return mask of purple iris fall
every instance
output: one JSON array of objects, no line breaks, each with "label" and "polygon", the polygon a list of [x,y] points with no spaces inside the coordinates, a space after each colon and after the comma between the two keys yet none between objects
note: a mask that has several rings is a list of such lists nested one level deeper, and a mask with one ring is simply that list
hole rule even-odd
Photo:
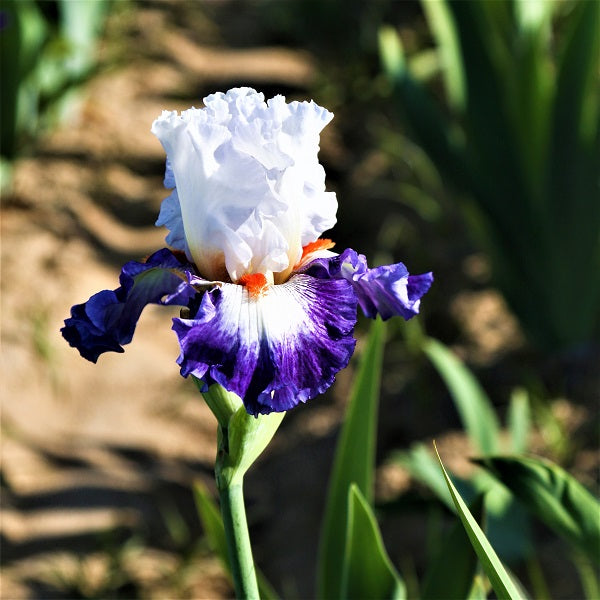
[{"label": "purple iris fall", "polygon": [[432,284],[432,274],[410,275],[402,263],[369,269],[365,257],[348,248],[340,254],[332,253],[333,242],[319,237],[336,223],[337,200],[334,193],[325,191],[325,172],[318,159],[320,132],[334,115],[313,102],[287,102],[279,95],[265,102],[263,95],[248,88],[238,88],[204,98],[205,109],[189,109],[181,113],[164,111],[151,127],[167,153],[165,186],[173,191],[163,202],[157,223],[170,229],[166,241],[170,248],[157,251],[143,262],[128,262],[122,269],[119,288],[96,293],[87,302],[73,307],[62,331],[64,338],[92,363],[105,351],[123,352],[122,346],[130,342],[143,308],[150,303],[183,306],[181,317],[172,319],[181,350],[177,360],[183,376],[194,375],[207,386],[217,383],[240,397],[249,413],[255,415],[287,410],[324,392],[333,383],[336,373],[347,365],[355,347],[353,335],[358,305],[369,318],[401,316],[407,320],[419,312],[420,300]]}]

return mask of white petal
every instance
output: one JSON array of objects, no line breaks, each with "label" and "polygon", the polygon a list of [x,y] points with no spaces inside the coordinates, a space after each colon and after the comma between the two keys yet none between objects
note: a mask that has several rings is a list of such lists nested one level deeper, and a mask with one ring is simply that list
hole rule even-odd
[{"label": "white petal", "polygon": [[217,279],[224,267],[234,282],[247,272],[288,273],[301,255],[303,246],[315,240],[334,225],[337,203],[334,193],[325,191],[325,173],[318,161],[319,133],[334,115],[313,102],[287,103],[281,95],[264,103],[264,96],[249,88],[237,88],[205,97],[205,108],[185,110],[181,115],[166,111],[154,122],[152,130],[164,146],[174,176],[189,253],[205,278]]}]

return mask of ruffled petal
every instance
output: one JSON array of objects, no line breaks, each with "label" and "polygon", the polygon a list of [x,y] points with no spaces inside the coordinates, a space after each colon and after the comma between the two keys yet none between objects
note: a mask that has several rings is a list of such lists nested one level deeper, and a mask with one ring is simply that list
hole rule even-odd
[{"label": "ruffled petal", "polygon": [[369,269],[365,256],[347,248],[343,253],[332,258],[318,258],[304,267],[303,272],[321,278],[341,278],[350,282],[357,297],[358,303],[367,317],[374,318],[379,314],[384,321],[398,314],[407,320],[418,314],[421,298],[429,289],[433,281],[433,274],[410,275],[404,264],[400,263]]},{"label": "ruffled petal", "polygon": [[83,357],[95,363],[100,354],[108,351],[123,352],[122,345],[129,343],[132,339],[137,322],[144,307],[150,303],[186,306],[197,291],[193,286],[208,282],[199,279],[193,274],[191,265],[181,263],[169,249],[162,249],[152,255],[144,263],[132,261],[123,266],[120,278],[120,287],[113,291],[104,290],[92,296],[86,303],[74,306],[71,310],[71,317],[65,320],[65,325],[61,330],[63,336],[71,346],[77,348]]},{"label": "ruffled petal", "polygon": [[[176,184],[176,191],[164,203],[158,223],[170,228],[169,244],[188,253],[202,275],[212,279],[230,279],[236,283],[245,273],[284,273],[277,281],[283,281],[301,255],[302,247],[318,238],[321,233],[334,225],[337,203],[334,193],[325,191],[325,173],[318,161],[319,133],[334,115],[312,102],[286,104],[284,97],[278,96],[265,103],[264,96],[249,88],[237,88],[224,93],[213,94],[204,99],[205,109],[190,109],[179,114],[166,111],[154,122],[152,130],[164,146],[168,159],[165,184]],[[186,244],[182,244],[182,231]]]},{"label": "ruffled petal", "polygon": [[242,285],[226,284],[205,293],[194,319],[173,319],[173,328],[179,339],[181,353],[178,360],[183,376],[194,375],[209,384],[215,382],[240,396],[248,412],[254,415],[285,411],[322,393],[333,383],[336,373],[347,365],[356,344],[352,336],[356,318],[356,298],[351,286],[343,279],[323,280],[299,273],[283,284],[267,287],[264,293],[253,295]]}]

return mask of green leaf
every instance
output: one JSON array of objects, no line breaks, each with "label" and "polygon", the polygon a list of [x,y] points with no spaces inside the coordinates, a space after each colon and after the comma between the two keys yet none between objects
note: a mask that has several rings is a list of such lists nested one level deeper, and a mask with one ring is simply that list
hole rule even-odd
[{"label": "green leaf", "polygon": [[[545,220],[547,201],[543,189],[550,133],[550,111],[554,88],[554,79],[549,49],[551,45],[551,20],[552,6],[556,3],[543,0],[515,0],[514,6],[515,23],[512,28],[511,40],[513,49],[510,54],[515,55],[514,47],[518,47],[519,59],[509,73],[514,79],[514,90],[509,99],[512,119],[515,127],[515,137],[518,141],[517,148],[528,188],[529,199],[532,208],[540,221]],[[540,224],[541,229],[545,229],[546,223]]]},{"label": "green leaf", "polygon": [[481,575],[476,575],[473,582],[473,585],[467,596],[466,595],[467,600],[486,600],[488,593],[488,589],[489,585],[486,579]]},{"label": "green leaf", "polygon": [[[600,1],[562,3],[545,0],[507,0],[492,2],[477,0],[421,0],[444,67],[446,110],[438,104],[434,85],[427,87],[418,79],[414,65],[423,53],[417,50],[405,58],[400,38],[394,28],[384,27],[379,30],[379,48],[384,70],[393,84],[397,108],[413,138],[427,152],[444,180],[458,187],[456,196],[474,237],[490,259],[494,279],[531,342],[543,348],[567,348],[592,339],[599,329],[600,278],[591,278],[583,296],[572,283],[600,269],[600,206],[597,183],[600,152],[598,75],[600,66]],[[522,281],[528,281],[528,294],[520,293]],[[564,307],[576,305],[578,311],[565,311]]]},{"label": "green leaf", "polygon": [[405,57],[400,39],[394,28],[387,26],[381,28],[379,32],[379,52],[383,67],[388,76],[394,78],[401,77],[403,72],[406,68]]},{"label": "green leaf", "polygon": [[[599,31],[600,17],[600,5],[596,2],[583,2],[575,5],[570,23],[571,27],[566,36],[561,61],[559,65],[555,111],[555,133],[556,150],[564,149],[556,158],[564,157],[573,144],[577,144],[577,138],[593,138],[598,126],[596,119],[599,101],[597,96],[600,35]],[[587,105],[589,95],[593,110]],[[562,168],[570,166],[561,164]],[[589,116],[585,111],[590,111]]]},{"label": "green leaf", "polygon": [[[468,597],[473,588],[478,562],[477,556],[461,523],[457,521],[443,538],[433,561],[427,570],[422,586],[421,596],[422,600],[436,600],[440,598],[461,600]],[[484,510],[484,496],[480,494],[469,508],[477,521],[481,522]]]},{"label": "green leaf", "polygon": [[373,600],[393,598],[397,599],[406,598],[406,590],[403,582],[387,555],[376,519],[369,504],[356,484],[351,484],[348,493],[348,518],[342,577],[342,598],[360,600],[366,598]]},{"label": "green leaf", "polygon": [[554,7],[553,3],[545,0],[515,0],[515,14],[519,24],[520,29],[525,30],[537,30],[545,26],[550,19]]},{"label": "green leaf", "polygon": [[207,540],[211,549],[221,560],[226,569],[229,570],[229,564],[227,556],[227,547],[224,528],[220,511],[216,504],[212,499],[208,490],[202,482],[196,481],[193,486],[193,493],[197,511]]},{"label": "green leaf", "polygon": [[[197,511],[207,540],[210,548],[217,555],[226,571],[230,574],[230,569],[225,532],[221,515],[219,508],[213,500],[206,486],[201,481],[196,481],[193,486],[193,493]],[[260,597],[265,600],[276,600],[278,596],[274,589],[263,574],[257,569],[256,573]]]},{"label": "green leaf", "polygon": [[320,598],[341,598],[342,575],[348,505],[348,492],[350,485],[354,483],[366,498],[371,502],[373,491],[377,413],[385,336],[385,324],[378,319],[372,324],[367,345],[355,379],[346,415],[337,446],[330,480],[319,551],[317,590]]},{"label": "green leaf", "polygon": [[[509,100],[514,92],[512,76],[514,69],[509,50],[503,42],[504,34],[510,23],[510,12],[507,2],[481,2],[473,0],[447,3],[457,30],[465,78],[466,100],[466,113],[462,116],[468,141],[467,159],[477,186],[483,193],[478,199],[488,211],[492,211],[495,216],[507,223],[506,211],[507,203],[517,204],[523,181],[515,146],[514,129],[511,117]],[[505,202],[501,206],[497,198],[504,198]],[[505,197],[505,192],[510,192],[510,198]],[[489,182],[496,182],[492,188]]]},{"label": "green leaf", "polygon": [[[545,270],[553,279],[553,291],[547,294],[553,312],[546,322],[559,331],[567,341],[574,342],[594,339],[600,325],[597,308],[600,301],[600,279],[591,277],[585,294],[579,295],[569,283],[600,269],[600,203],[598,199],[598,171],[600,167],[600,95],[598,91],[598,74],[600,67],[600,3],[591,1],[574,3],[561,37],[562,49],[556,69],[556,92],[552,108],[551,123],[550,158],[547,165],[547,206],[552,218],[551,242],[553,246],[549,248],[549,267]],[[564,307],[575,303],[578,307],[571,315],[565,314]]]},{"label": "green leaf", "polygon": [[521,598],[519,591],[506,571],[499,558],[474,518],[449,477],[438,454],[438,459],[445,479],[460,518],[475,551],[485,572],[488,577],[495,592],[499,599],[517,600]]},{"label": "green leaf", "polygon": [[[484,493],[486,500],[487,534],[499,554],[506,560],[519,560],[530,553],[530,527],[528,517],[523,507],[518,504],[506,488],[485,471],[477,471],[467,480],[454,477],[455,484],[463,499],[468,503],[473,502],[478,495]],[[416,444],[409,451],[397,452],[392,455],[393,460],[408,470],[413,478],[429,488],[451,511],[455,511],[455,505],[443,475],[436,460],[423,444]]]},{"label": "green leaf", "polygon": [[548,584],[545,576],[540,564],[538,557],[534,555],[526,561],[526,566],[527,574],[533,597],[537,600],[551,600]]},{"label": "green leaf", "polygon": [[86,0],[82,2],[74,2],[70,0],[59,0],[61,34],[68,43],[68,55],[62,67],[66,74],[73,79],[77,79],[86,74],[94,64],[95,58],[96,42],[110,4],[107,0]]},{"label": "green leaf", "polygon": [[516,454],[525,452],[528,447],[528,437],[530,432],[531,424],[529,397],[525,389],[520,388],[513,391],[510,402],[507,419],[511,438],[511,451]]},{"label": "green leaf", "polygon": [[404,55],[400,37],[392,27],[382,27],[379,31],[379,52],[383,68],[394,87],[394,91],[398,98],[397,106],[404,114],[404,120],[412,130],[415,139],[438,165],[444,165],[449,176],[462,183],[465,176],[464,169],[465,165],[461,142],[457,138],[456,133],[429,92],[418,82],[409,70]]},{"label": "green leaf", "polygon": [[600,574],[597,567],[586,557],[577,551],[572,558],[574,564],[578,572],[582,588],[584,592],[584,598],[587,600],[597,600],[600,596]]},{"label": "green leaf", "polygon": [[450,510],[454,510],[454,504],[442,474],[434,458],[423,444],[415,444],[409,451],[393,453],[393,460],[408,470],[413,478],[429,488]]},{"label": "green leaf", "polygon": [[464,426],[473,444],[484,454],[491,454],[497,451],[498,446],[499,424],[491,402],[473,375],[461,361],[445,345],[429,337],[422,348],[444,381],[451,394]]},{"label": "green leaf", "polygon": [[23,131],[27,131],[31,124],[37,124],[38,112],[38,89],[27,80],[35,69],[45,41],[48,35],[48,27],[38,6],[33,0],[3,0],[2,7],[3,26],[0,35],[0,71],[2,75],[2,102],[0,102],[0,147],[2,156],[13,159],[18,150],[19,138]]},{"label": "green leaf", "polygon": [[446,2],[442,0],[422,0],[422,4],[427,20],[430,29],[434,35],[437,42],[443,68],[442,73],[449,102],[452,107],[460,111],[464,110],[465,98],[465,91],[464,72],[459,42],[455,24]]},{"label": "green leaf", "polygon": [[600,563],[600,504],[579,482],[560,467],[544,459],[525,457],[488,457],[476,461],[498,479],[537,517],[583,552],[593,561]]}]

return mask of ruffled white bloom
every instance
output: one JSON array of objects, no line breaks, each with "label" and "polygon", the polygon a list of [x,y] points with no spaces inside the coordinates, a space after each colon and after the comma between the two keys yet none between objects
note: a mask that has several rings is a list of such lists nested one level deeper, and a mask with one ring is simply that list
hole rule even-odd
[{"label": "ruffled white bloom", "polygon": [[282,95],[264,102],[264,95],[249,88],[236,88],[224,93],[213,94],[204,99],[205,109],[189,109],[181,113],[166,111],[153,123],[152,132],[158,137],[166,151],[176,190],[165,202],[161,214],[162,224],[183,224],[183,235],[171,227],[171,237],[197,266],[200,273],[208,279],[238,281],[243,275],[263,273],[269,281],[284,282],[302,254],[302,248],[316,239],[336,223],[337,200],[334,193],[325,191],[325,171],[318,161],[319,133],[333,117],[332,113],[312,102],[286,102]]}]

